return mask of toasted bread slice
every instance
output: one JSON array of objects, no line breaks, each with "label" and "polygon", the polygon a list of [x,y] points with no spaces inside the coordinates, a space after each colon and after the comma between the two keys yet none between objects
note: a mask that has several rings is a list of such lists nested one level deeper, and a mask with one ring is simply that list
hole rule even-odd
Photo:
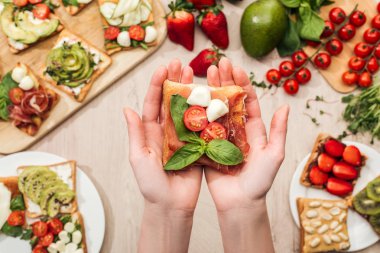
[{"label": "toasted bread slice", "polygon": [[[245,129],[246,113],[244,99],[245,101],[246,94],[242,88],[234,85],[235,86],[214,87],[210,87],[212,100],[217,98],[227,102],[228,100],[229,113],[217,120],[227,129],[228,139],[240,149],[246,159],[250,147],[247,141]],[[197,86],[196,84],[181,84],[167,80],[164,82],[163,93],[164,121],[165,126],[164,129],[163,160],[163,164],[166,164],[175,151],[184,145],[184,142],[179,141],[170,112],[170,104],[171,96],[178,94],[185,98],[188,98],[193,88]],[[201,165],[216,169],[224,173],[229,173],[241,167],[244,163],[234,166],[228,166],[219,164],[213,161],[206,156],[202,156],[196,163],[197,165]]]},{"label": "toasted bread slice", "polygon": [[40,39],[34,43],[30,44],[24,44],[24,46],[22,49],[18,49],[13,46],[10,38],[8,36],[7,38],[7,42],[11,52],[15,54],[17,54],[22,51],[24,51],[30,47],[34,45],[39,43],[39,42],[47,39],[57,34],[63,30],[64,28],[62,22],[58,16],[50,12],[49,19],[55,19],[59,20],[60,23],[55,32],[54,32],[48,36]]},{"label": "toasted bread slice", "polygon": [[20,194],[20,192],[18,186],[18,178],[17,176],[13,176],[11,177],[0,177],[0,183],[4,184],[4,186],[8,188],[8,189],[11,193],[11,196],[12,198]]},{"label": "toasted bread slice", "polygon": [[83,217],[79,211],[75,212],[70,216],[72,216],[72,220],[75,221],[80,225],[81,229],[82,237],[81,248],[82,248],[84,253],[86,253],[88,252],[87,247],[86,238],[85,223]]},{"label": "toasted bread slice", "polygon": [[[60,34],[56,43],[55,46],[62,40],[67,38],[73,40],[80,42],[85,48],[93,50],[100,54],[100,61],[98,65],[97,64],[97,69],[93,72],[91,76],[80,90],[79,94],[75,94],[74,90],[67,86],[58,83],[51,78],[47,73],[42,73],[45,79],[51,84],[57,87],[69,95],[78,102],[82,102],[84,100],[91,88],[96,79],[111,65],[112,59],[106,54],[99,49],[94,46],[89,42],[83,38],[67,30],[63,30]],[[42,69],[45,72],[46,66]]]},{"label": "toasted bread slice", "polygon": [[[49,169],[57,173],[58,177],[64,181],[69,187],[72,190],[76,193],[76,161],[66,161],[68,162],[57,163],[59,164],[46,165]],[[30,218],[35,218],[40,217],[44,215],[38,204],[31,201],[28,197],[26,193],[23,194],[26,208],[26,215]],[[76,196],[70,204],[65,206],[61,206],[59,213],[64,214],[69,214],[74,213],[78,208],[77,200]],[[17,174],[21,174],[23,170],[29,169],[34,166],[27,165],[29,166],[22,166],[17,169]],[[64,178],[60,172],[66,172],[66,175],[70,175],[68,178]]]}]

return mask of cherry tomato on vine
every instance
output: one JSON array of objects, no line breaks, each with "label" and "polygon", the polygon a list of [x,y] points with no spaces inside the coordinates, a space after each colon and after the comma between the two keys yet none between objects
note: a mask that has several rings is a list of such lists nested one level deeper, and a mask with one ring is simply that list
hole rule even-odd
[{"label": "cherry tomato on vine", "polygon": [[356,71],[360,71],[364,68],[365,64],[365,60],[363,58],[356,56],[352,56],[354,57],[351,57],[348,63],[349,68],[352,70]]},{"label": "cherry tomato on vine", "polygon": [[350,85],[355,85],[357,82],[359,78],[359,75],[355,72],[351,71],[347,71],[343,73],[342,78],[343,82],[346,84],[352,86]]},{"label": "cherry tomato on vine", "polygon": [[340,7],[336,7],[332,9],[331,9],[329,13],[329,17],[332,22],[336,24],[340,24],[345,20],[346,16],[346,14],[343,9],[339,8]]},{"label": "cherry tomato on vine", "polygon": [[322,69],[326,69],[330,66],[331,62],[331,57],[328,53],[324,52],[321,52],[316,55],[314,59],[314,63],[318,68]]},{"label": "cherry tomato on vine", "polygon": [[286,80],[283,86],[284,89],[286,93],[291,94],[289,95],[293,95],[297,93],[299,89],[299,84],[296,80],[292,79],[287,79],[289,80]]},{"label": "cherry tomato on vine", "polygon": [[294,52],[291,57],[292,59],[293,64],[297,67],[299,67],[305,64],[308,58],[308,57],[304,51],[300,50],[295,52]]},{"label": "cherry tomato on vine", "polygon": [[378,42],[380,38],[380,32],[378,31],[374,28],[369,28],[364,32],[363,37],[364,39],[367,43],[374,44]]},{"label": "cherry tomato on vine", "polygon": [[293,74],[295,70],[294,64],[290,61],[284,61],[280,64],[279,69],[279,70],[281,74],[283,77],[287,77]]},{"label": "cherry tomato on vine", "polygon": [[363,25],[366,21],[366,16],[362,11],[356,10],[350,16],[349,22],[356,27],[359,27]]},{"label": "cherry tomato on vine", "polygon": [[354,51],[355,55],[362,58],[366,58],[369,54],[370,55],[373,49],[373,46],[364,42],[360,42],[355,46]]},{"label": "cherry tomato on vine", "polygon": [[377,58],[380,58],[380,44],[378,45],[377,45],[375,49],[374,54]]},{"label": "cherry tomato on vine", "polygon": [[378,14],[374,17],[373,18],[371,22],[371,25],[373,28],[380,29],[380,14]]},{"label": "cherry tomato on vine", "polygon": [[314,48],[320,45],[322,43],[320,42],[308,40],[306,40],[306,44],[309,46],[314,47]]},{"label": "cherry tomato on vine", "polygon": [[275,69],[270,69],[266,74],[266,78],[269,83],[273,84],[277,84],[279,83],[281,79],[281,75],[279,71]]},{"label": "cherry tomato on vine", "polygon": [[370,73],[366,71],[364,71],[364,72],[360,74],[358,81],[358,85],[361,87],[365,87],[364,88],[368,87],[372,85],[372,77]]},{"label": "cherry tomato on vine", "polygon": [[320,37],[322,38],[326,38],[331,36],[334,32],[335,30],[335,26],[331,21],[327,20],[324,20],[325,24],[324,29]]},{"label": "cherry tomato on vine", "polygon": [[311,77],[311,73],[309,69],[304,67],[304,68],[299,69],[296,73],[295,75],[296,79],[299,83],[300,84],[305,84],[310,81]]},{"label": "cherry tomato on vine", "polygon": [[350,24],[347,24],[345,25],[339,29],[338,34],[338,36],[341,40],[346,41],[350,40],[351,39],[355,36],[356,32],[356,27]]},{"label": "cherry tomato on vine", "polygon": [[367,70],[371,73],[373,74],[374,73],[378,71],[379,67],[379,65],[377,61],[376,57],[371,57],[368,61],[367,66]]},{"label": "cherry tomato on vine", "polygon": [[327,42],[325,46],[326,50],[327,51],[332,55],[334,56],[338,55],[342,52],[343,48],[343,43],[339,40],[334,38]]}]

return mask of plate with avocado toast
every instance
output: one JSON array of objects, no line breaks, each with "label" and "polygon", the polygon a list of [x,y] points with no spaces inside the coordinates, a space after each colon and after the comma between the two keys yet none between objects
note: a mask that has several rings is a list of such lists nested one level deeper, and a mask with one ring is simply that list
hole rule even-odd
[{"label": "plate with avocado toast", "polygon": [[0,175],[0,248],[5,248],[10,252],[69,252],[76,253],[99,252],[104,238],[105,226],[104,209],[99,195],[94,185],[84,172],[78,168],[75,161],[68,161],[61,157],[51,154],[40,152],[23,152],[0,159],[0,165],[1,169]]}]

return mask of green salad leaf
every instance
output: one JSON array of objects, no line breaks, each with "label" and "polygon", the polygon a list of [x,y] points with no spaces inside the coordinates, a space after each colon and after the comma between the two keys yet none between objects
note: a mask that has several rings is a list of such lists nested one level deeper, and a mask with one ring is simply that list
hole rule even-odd
[{"label": "green salad leaf", "polygon": [[277,50],[280,56],[283,57],[291,55],[291,54],[299,49],[302,45],[301,40],[298,34],[296,23],[290,19],[289,20],[289,24],[287,30],[284,37],[280,43],[277,47]]},{"label": "green salad leaf", "polygon": [[7,120],[8,120],[9,115],[8,106],[11,105],[11,101],[9,97],[9,91],[13,88],[18,86],[18,84],[13,80],[11,76],[11,72],[8,72],[3,78],[0,84],[0,119]]},{"label": "green salad leaf", "polygon": [[301,25],[299,33],[300,33],[300,38],[314,41],[318,41],[320,40],[320,36],[322,33],[324,29],[324,20],[314,11],[312,9],[309,3],[302,3],[299,9],[299,16],[301,21]]},{"label": "green salad leaf", "polygon": [[18,237],[22,235],[23,231],[22,227],[20,226],[10,226],[8,222],[6,222],[1,229],[1,233],[2,231],[5,235],[13,237]]},{"label": "green salad leaf", "polygon": [[25,206],[24,202],[23,197],[22,195],[18,195],[12,199],[10,204],[10,208],[12,211],[21,210],[21,211],[25,210]]},{"label": "green salad leaf", "polygon": [[68,6],[74,6],[78,7],[79,5],[79,4],[77,0],[62,0],[62,2],[65,7]]}]

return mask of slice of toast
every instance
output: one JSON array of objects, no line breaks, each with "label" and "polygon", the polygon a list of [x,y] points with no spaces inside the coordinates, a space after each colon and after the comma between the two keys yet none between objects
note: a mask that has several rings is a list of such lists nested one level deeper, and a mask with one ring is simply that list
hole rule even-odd
[{"label": "slice of toast", "polygon": [[63,30],[60,34],[54,46],[56,46],[64,39],[74,40],[80,42],[82,46],[86,47],[86,50],[89,49],[96,51],[100,56],[100,61],[96,68],[90,77],[80,90],[79,94],[75,94],[74,90],[62,84],[58,83],[49,76],[45,71],[48,66],[43,66],[43,72],[42,74],[47,81],[51,84],[57,87],[69,95],[78,102],[82,102],[85,98],[89,92],[93,84],[98,77],[111,65],[112,61],[110,57],[99,49],[94,46],[89,42],[83,38],[67,30]]},{"label": "slice of toast", "polygon": [[18,178],[17,176],[13,176],[11,177],[0,177],[0,183],[4,184],[4,186],[8,188],[8,189],[11,193],[11,198],[12,198],[20,194],[20,192],[18,186]]},{"label": "slice of toast", "polygon": [[[72,190],[76,193],[76,161],[68,161],[61,163],[43,166],[48,168],[53,171],[57,173],[58,177],[64,181],[69,187]],[[26,208],[26,215],[30,218],[35,218],[40,217],[44,215],[41,209],[37,203],[35,203],[29,199],[26,193],[23,194]],[[65,206],[61,206],[59,213],[64,214],[69,214],[74,213],[78,208],[77,200],[76,196],[69,205]],[[17,169],[17,173],[20,175],[24,169],[25,170],[29,169],[36,166],[22,166]],[[70,175],[66,178],[64,178],[63,174],[64,176]],[[72,182],[67,184],[67,181]]]}]

